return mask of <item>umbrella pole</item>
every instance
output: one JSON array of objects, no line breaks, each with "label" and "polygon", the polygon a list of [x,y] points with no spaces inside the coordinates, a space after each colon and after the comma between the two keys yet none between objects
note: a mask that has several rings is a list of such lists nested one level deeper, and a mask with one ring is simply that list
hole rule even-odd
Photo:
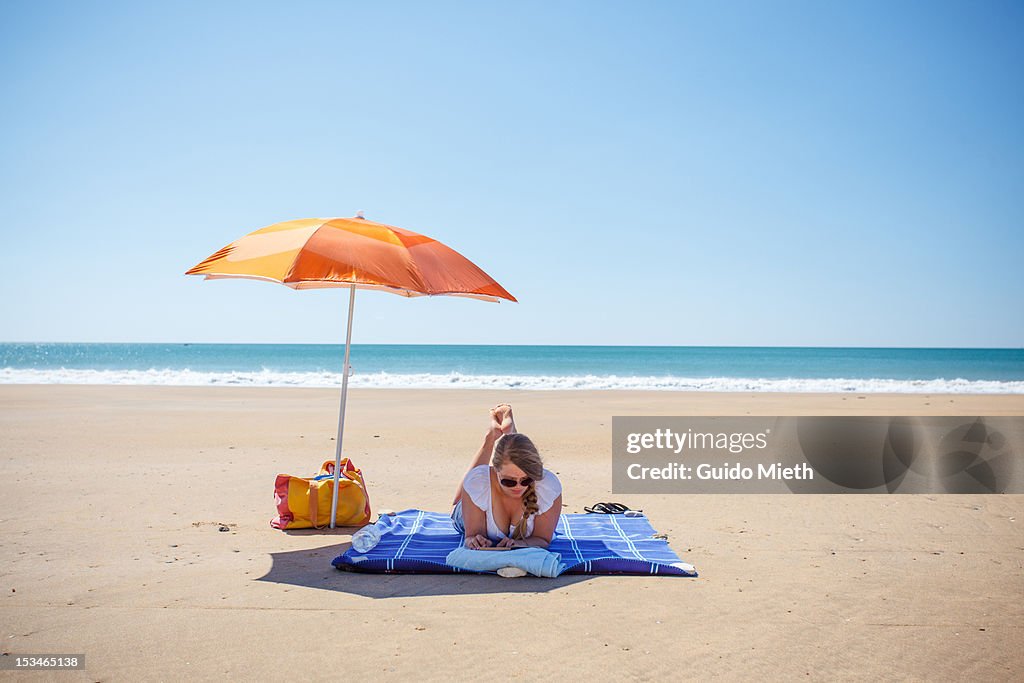
[{"label": "umbrella pole", "polygon": [[350,289],[350,296],[348,310],[348,318],[344,359],[342,387],[338,427],[336,441],[336,452],[333,485],[332,503],[330,521],[330,528],[335,528],[340,472],[340,465],[347,393],[349,372],[349,364],[355,293],[357,287],[353,284]]}]

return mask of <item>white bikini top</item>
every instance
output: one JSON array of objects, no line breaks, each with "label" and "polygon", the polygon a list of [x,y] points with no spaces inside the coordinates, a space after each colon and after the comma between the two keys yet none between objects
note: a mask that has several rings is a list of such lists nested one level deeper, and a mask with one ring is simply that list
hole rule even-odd
[{"label": "white bikini top", "polygon": [[[469,471],[463,483],[463,488],[470,496],[473,502],[486,513],[487,529],[487,535],[492,539],[499,539],[511,536],[516,525],[510,525],[508,532],[504,533],[499,529],[494,519],[491,503],[491,480],[490,476],[491,466],[486,464],[475,467]],[[562,489],[559,479],[551,471],[544,469],[542,479],[536,481],[535,486],[538,502],[538,512],[528,517],[526,525],[526,537],[532,536],[535,516],[547,512],[561,493]]]}]

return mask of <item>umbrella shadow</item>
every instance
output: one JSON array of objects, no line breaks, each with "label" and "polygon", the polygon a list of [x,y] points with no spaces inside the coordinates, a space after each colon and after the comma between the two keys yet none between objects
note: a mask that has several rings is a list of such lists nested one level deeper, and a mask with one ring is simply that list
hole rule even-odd
[{"label": "umbrella shadow", "polygon": [[496,575],[464,573],[452,574],[387,574],[355,572],[338,570],[331,564],[332,560],[350,548],[350,542],[321,548],[271,553],[272,565],[268,573],[254,580],[314,588],[374,598],[486,594],[533,593],[547,592],[597,578],[597,575],[565,575],[555,578],[544,578],[528,576],[509,580]]}]

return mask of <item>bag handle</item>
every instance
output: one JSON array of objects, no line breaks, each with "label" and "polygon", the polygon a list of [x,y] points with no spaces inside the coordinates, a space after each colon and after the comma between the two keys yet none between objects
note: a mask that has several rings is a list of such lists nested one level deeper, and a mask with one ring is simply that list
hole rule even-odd
[{"label": "bag handle", "polygon": [[[353,478],[349,476],[349,472],[359,472],[358,468],[354,467],[347,458],[342,458],[340,462],[340,469],[339,480],[345,479],[350,480]],[[334,472],[334,460],[326,460],[320,468],[320,476],[325,475],[329,475],[333,478]]]},{"label": "bag handle", "polygon": [[326,524],[322,526],[318,526],[317,522],[318,518],[318,504],[319,492],[318,482],[312,480],[308,482],[308,511],[311,523],[314,529],[319,529],[326,528]]}]

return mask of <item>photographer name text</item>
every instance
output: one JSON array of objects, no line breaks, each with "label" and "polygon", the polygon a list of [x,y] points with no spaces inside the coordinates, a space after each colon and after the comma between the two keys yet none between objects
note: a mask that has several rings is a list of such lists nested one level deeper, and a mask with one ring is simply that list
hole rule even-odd
[{"label": "photographer name text", "polygon": [[779,463],[767,465],[761,463],[755,468],[738,464],[732,465],[726,463],[719,465],[704,463],[689,465],[674,462],[661,467],[647,467],[635,462],[627,466],[627,476],[632,480],[747,480],[755,479],[762,480],[811,480],[815,477],[813,469],[805,463],[796,466],[786,467]]}]

